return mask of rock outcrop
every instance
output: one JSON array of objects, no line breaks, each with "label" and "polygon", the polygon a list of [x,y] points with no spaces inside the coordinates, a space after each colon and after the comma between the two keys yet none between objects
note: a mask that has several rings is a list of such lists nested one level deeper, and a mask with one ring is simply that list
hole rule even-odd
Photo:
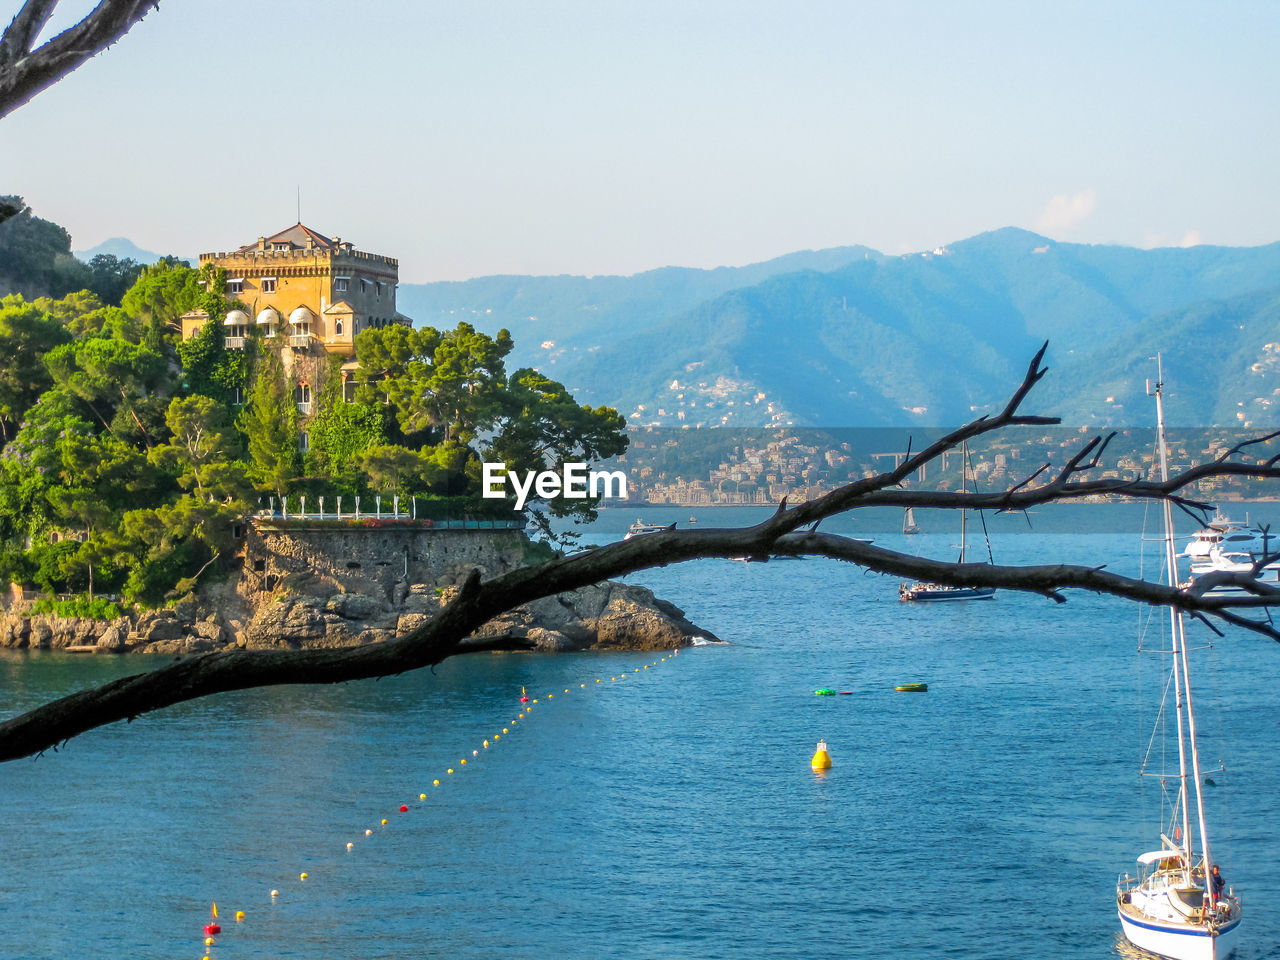
[{"label": "rock outcrop", "polygon": [[[183,655],[236,646],[252,649],[329,648],[379,642],[403,636],[430,620],[457,588],[439,588],[426,584],[411,584],[396,592],[389,599],[358,593],[319,593],[298,589],[265,597],[255,608],[214,589],[210,595],[186,598],[171,608],[105,621],[11,612],[0,619],[0,648],[67,649]],[[487,623],[463,644],[471,650],[522,649],[551,652],[590,649],[667,649],[690,644],[695,637],[716,638],[690,622],[676,606],[658,599],[645,587],[608,581],[523,605]]]}]

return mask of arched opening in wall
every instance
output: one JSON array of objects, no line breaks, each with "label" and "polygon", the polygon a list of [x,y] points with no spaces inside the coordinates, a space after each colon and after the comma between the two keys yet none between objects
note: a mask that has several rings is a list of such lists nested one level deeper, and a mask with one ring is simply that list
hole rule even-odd
[{"label": "arched opening in wall", "polygon": [[274,575],[268,575],[265,579],[265,589],[269,591],[273,590],[278,582],[278,578]]},{"label": "arched opening in wall", "polygon": [[254,572],[265,572],[265,559],[256,559],[253,563],[253,568]]}]

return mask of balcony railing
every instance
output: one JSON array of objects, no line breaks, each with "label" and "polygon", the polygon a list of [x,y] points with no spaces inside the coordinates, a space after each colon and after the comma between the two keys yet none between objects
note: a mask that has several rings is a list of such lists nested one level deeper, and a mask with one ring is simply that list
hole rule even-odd
[{"label": "balcony railing", "polygon": [[311,334],[301,334],[299,335],[291,335],[287,338],[289,346],[293,348],[308,348],[312,340]]},{"label": "balcony railing", "polygon": [[225,349],[232,350],[243,350],[246,338],[241,336],[229,336],[224,339],[224,343]]},{"label": "balcony railing", "polygon": [[299,413],[305,415],[310,415],[312,411],[312,401],[302,401],[297,403],[297,408]]}]

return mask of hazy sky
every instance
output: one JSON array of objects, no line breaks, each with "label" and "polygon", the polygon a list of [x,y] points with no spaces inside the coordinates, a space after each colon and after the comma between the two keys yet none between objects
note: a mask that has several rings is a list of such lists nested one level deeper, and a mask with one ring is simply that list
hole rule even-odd
[{"label": "hazy sky", "polygon": [[[454,279],[497,273],[631,273],[663,265],[738,265],[796,250],[859,243],[891,253],[925,249],[1010,224],[1066,240],[1148,246],[1197,242],[1250,246],[1280,240],[1279,3],[777,2],[589,2],[166,0],[120,43],[0,122],[0,192],[23,194],[38,214],[67,226],[78,250],[123,235],[149,250],[187,254],[235,247],[295,223],[299,187],[303,223],[399,259],[402,281]],[[64,0],[59,29],[92,0]],[[4,0],[0,10],[7,22],[20,2]]]}]

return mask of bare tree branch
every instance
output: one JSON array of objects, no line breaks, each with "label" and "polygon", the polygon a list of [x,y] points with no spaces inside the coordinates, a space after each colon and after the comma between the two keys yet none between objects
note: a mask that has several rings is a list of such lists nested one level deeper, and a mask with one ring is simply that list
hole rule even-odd
[{"label": "bare tree branch", "polygon": [[68,74],[116,41],[158,4],[159,0],[101,0],[92,12],[76,24],[34,49],[33,44],[57,6],[58,0],[27,0],[0,38],[0,117],[7,115]]},{"label": "bare tree branch", "polygon": [[1007,406],[996,417],[982,417],[950,433],[886,473],[849,484],[815,500],[788,507],[785,498],[772,516],[755,526],[738,529],[666,530],[565,557],[541,566],[519,568],[483,583],[475,570],[454,599],[423,627],[393,641],[353,648],[293,651],[226,650],[202,655],[62,698],[0,723],[0,761],[39,753],[90,729],[185,701],[221,692],[288,683],[334,683],[400,673],[437,663],[465,649],[462,642],[488,620],[521,604],[641,570],[708,557],[823,556],[851,562],[883,574],[953,585],[1022,590],[1065,603],[1064,590],[1084,590],[1148,603],[1181,607],[1200,619],[1214,618],[1280,640],[1280,630],[1242,615],[1239,610],[1280,606],[1280,590],[1257,584],[1246,574],[1228,574],[1225,580],[1246,587],[1247,594],[1208,596],[1209,583],[1187,590],[1113,574],[1100,567],[1041,565],[1020,567],[951,563],[907,555],[844,537],[815,532],[820,520],[869,505],[1024,510],[1033,505],[1105,493],[1132,498],[1192,503],[1177,492],[1200,478],[1228,476],[1280,478],[1280,468],[1271,463],[1245,464],[1219,461],[1188,469],[1163,482],[1139,480],[1076,481],[1072,478],[1096,465],[1107,441],[1094,437],[1051,481],[1034,488],[1026,481],[1008,490],[981,494],[904,490],[898,486],[907,475],[971,438],[1011,425],[1056,423],[1056,419],[1017,413],[1030,388],[1044,375],[1041,348]]}]

